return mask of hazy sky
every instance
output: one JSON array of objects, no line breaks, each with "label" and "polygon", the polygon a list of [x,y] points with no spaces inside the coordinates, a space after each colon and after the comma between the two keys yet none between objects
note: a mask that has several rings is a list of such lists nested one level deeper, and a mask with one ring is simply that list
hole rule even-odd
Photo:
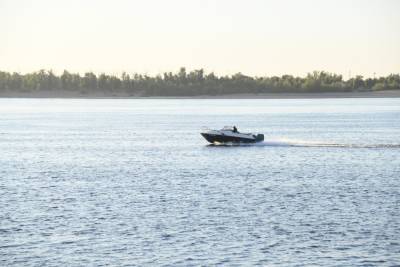
[{"label": "hazy sky", "polygon": [[324,70],[343,74],[346,79],[350,70],[352,75],[359,74],[366,76],[400,73],[400,0],[333,0],[297,0],[289,1],[249,0],[245,1],[223,0],[147,0],[135,1],[111,0],[107,1],[91,0],[0,0],[0,70],[26,72],[34,71],[44,68],[60,72],[64,69],[81,72],[89,71],[119,74],[123,71],[154,74],[166,71],[177,71],[179,67],[185,66],[189,69],[201,68],[221,74],[240,72],[251,75],[279,75],[287,73],[301,76],[314,70]]}]

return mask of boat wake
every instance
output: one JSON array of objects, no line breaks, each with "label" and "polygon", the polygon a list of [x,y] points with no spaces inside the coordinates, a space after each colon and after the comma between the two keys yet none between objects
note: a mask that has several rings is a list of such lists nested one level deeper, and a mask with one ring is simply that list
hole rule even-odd
[{"label": "boat wake", "polygon": [[240,146],[246,147],[250,146],[263,147],[269,146],[278,147],[326,147],[349,148],[400,148],[400,143],[388,144],[356,144],[334,143],[325,142],[309,141],[300,140],[292,139],[281,138],[279,139],[274,139],[266,140],[262,142],[254,143],[215,143],[208,145],[211,146],[234,147]]}]

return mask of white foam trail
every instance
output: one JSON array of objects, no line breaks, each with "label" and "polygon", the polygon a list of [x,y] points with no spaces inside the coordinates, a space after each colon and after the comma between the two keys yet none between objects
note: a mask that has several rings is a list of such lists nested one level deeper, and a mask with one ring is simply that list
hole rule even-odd
[{"label": "white foam trail", "polygon": [[308,147],[327,147],[350,148],[400,148],[400,144],[396,143],[388,144],[363,144],[335,143],[329,142],[313,141],[309,141],[293,139],[279,138],[281,139],[273,139],[262,142],[262,145],[267,146],[285,146]]},{"label": "white foam trail", "polygon": [[261,143],[266,146],[291,146],[310,147],[311,147],[332,146],[334,147],[339,146],[344,146],[341,144],[330,143],[315,141],[308,141],[296,139],[278,138],[280,139],[273,139],[265,140],[265,141]]},{"label": "white foam trail", "polygon": [[287,147],[327,147],[350,148],[400,148],[400,144],[344,144],[316,141],[310,141],[295,139],[279,138],[277,139],[269,139],[262,142],[254,143],[216,143],[211,145],[214,146],[266,146]]}]

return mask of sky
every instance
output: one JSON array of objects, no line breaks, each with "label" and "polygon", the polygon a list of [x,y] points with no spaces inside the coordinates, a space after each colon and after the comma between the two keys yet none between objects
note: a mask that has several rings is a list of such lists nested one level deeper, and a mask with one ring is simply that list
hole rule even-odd
[{"label": "sky", "polygon": [[105,72],[110,74],[131,73],[145,73],[152,75],[168,71],[176,72],[183,66],[190,70],[204,68],[206,72],[214,72],[220,75],[230,75],[238,72],[254,76],[268,76],[288,74],[302,76],[315,70],[327,71],[342,74],[346,78],[359,74],[365,77],[381,76],[400,72],[400,1],[393,0],[234,0],[71,0],[0,0],[0,70],[25,73],[49,68],[58,73],[66,70],[83,73],[90,71],[97,73]]}]

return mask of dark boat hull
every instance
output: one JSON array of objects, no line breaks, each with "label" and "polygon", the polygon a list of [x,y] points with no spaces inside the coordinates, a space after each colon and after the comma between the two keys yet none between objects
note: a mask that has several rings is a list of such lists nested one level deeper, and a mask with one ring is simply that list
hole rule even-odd
[{"label": "dark boat hull", "polygon": [[220,143],[253,143],[260,142],[264,140],[264,135],[262,134],[258,134],[254,139],[246,138],[242,138],[233,136],[223,135],[217,135],[205,133],[201,133],[201,134],[208,142],[213,143],[217,142]]}]

